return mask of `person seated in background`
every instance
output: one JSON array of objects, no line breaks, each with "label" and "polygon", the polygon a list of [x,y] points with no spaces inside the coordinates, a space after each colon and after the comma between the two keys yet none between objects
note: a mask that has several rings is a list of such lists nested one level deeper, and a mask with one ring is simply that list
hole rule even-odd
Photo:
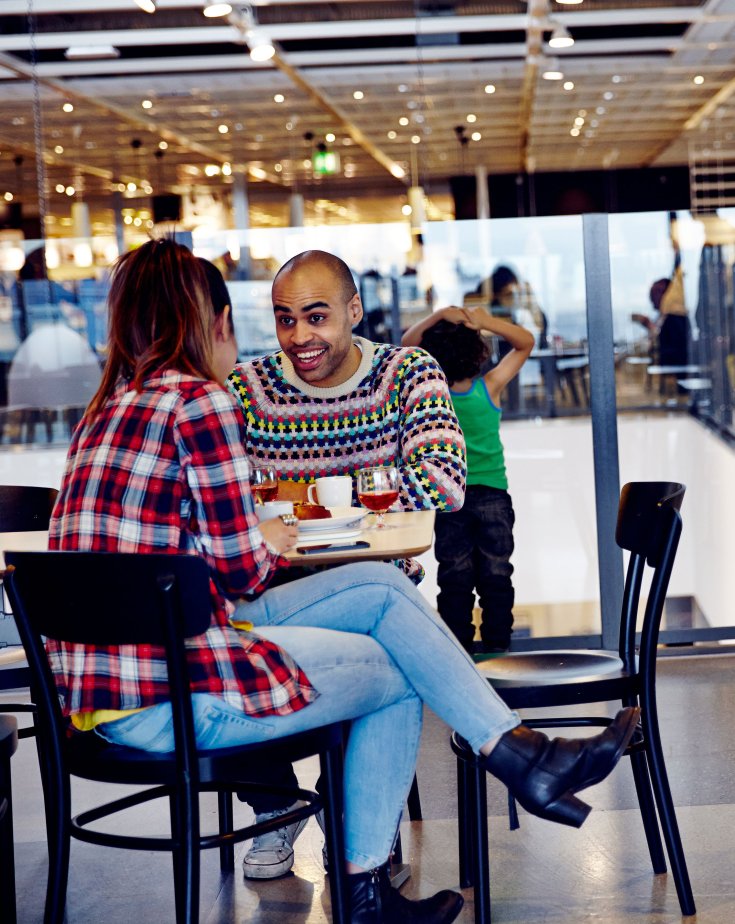
[{"label": "person seated in background", "polygon": [[[519,373],[534,346],[533,334],[516,324],[492,316],[487,309],[445,307],[405,331],[402,344],[420,346],[435,357],[447,377],[453,404],[465,436],[468,469],[465,502],[460,511],[436,513],[434,550],[438,565],[438,612],[470,655],[475,651],[473,615],[476,590],[482,611],[480,650],[487,653],[502,653],[510,647],[513,619],[514,590],[512,582],[513,525],[515,518],[508,486],[503,447],[500,437],[501,395],[508,383]],[[483,330],[504,339],[510,348],[501,361],[484,375],[480,374],[489,352]]]},{"label": "person seated in background", "polygon": [[[235,402],[221,384],[236,360],[237,348],[229,310],[215,311],[201,264],[182,244],[153,240],[120,257],[113,272],[109,300],[109,356],[103,379],[72,439],[48,535],[51,550],[187,554],[203,557],[210,569],[211,625],[201,637],[187,640],[195,729],[199,749],[241,746],[340,721],[352,723],[345,754],[344,821],[350,924],[450,924],[462,910],[463,896],[447,889],[420,901],[408,901],[389,885],[386,862],[414,772],[424,703],[466,739],[481,758],[482,767],[502,781],[526,810],[558,823],[581,826],[590,810],[575,794],[603,780],[619,760],[636,727],[640,710],[627,707],[601,734],[583,740],[550,739],[522,725],[482,677],[449,630],[405,575],[389,564],[372,562],[345,566],[274,588],[267,587],[285,552],[296,544],[297,527],[278,518],[259,523],[253,505],[242,422]],[[99,647],[48,640],[47,647],[64,714],[81,734],[97,734],[113,744],[155,752],[173,751],[174,739],[163,652],[150,646]],[[238,608],[254,628],[238,632],[230,622],[235,598],[249,598]]]},{"label": "person seated in background", "polygon": [[[283,265],[274,278],[272,296],[280,352],[236,365],[227,382],[240,407],[245,430],[244,448],[252,466],[268,461],[280,475],[278,498],[305,501],[308,484],[320,475],[354,475],[361,469],[386,464],[399,469],[399,505],[404,509],[457,510],[463,504],[465,483],[465,447],[444,376],[436,361],[421,350],[377,343],[352,334],[364,311],[351,271],[345,262],[328,252],[313,250],[299,254]],[[242,863],[247,878],[274,878],[289,872],[294,861],[293,844],[303,827],[293,825],[256,838]],[[247,798],[259,821],[284,812],[291,805],[271,795]],[[297,781],[289,764],[273,768],[269,779],[287,787]],[[424,572],[416,561],[405,561],[400,566],[416,582]],[[276,579],[293,580],[295,568]]]}]

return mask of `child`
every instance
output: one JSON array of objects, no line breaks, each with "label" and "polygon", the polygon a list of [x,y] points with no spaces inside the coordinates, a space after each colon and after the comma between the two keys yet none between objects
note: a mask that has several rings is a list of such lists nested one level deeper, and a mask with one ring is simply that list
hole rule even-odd
[{"label": "child", "polygon": [[[409,329],[403,336],[402,345],[419,345],[436,358],[448,379],[454,408],[465,436],[467,452],[467,488],[463,509],[449,513],[437,512],[435,531],[435,552],[438,562],[438,611],[469,654],[473,652],[474,627],[472,617],[476,589],[482,609],[481,635],[483,652],[501,653],[509,649],[513,620],[514,589],[511,581],[514,513],[507,483],[503,449],[499,434],[501,393],[507,384],[517,375],[534,346],[534,335],[520,326],[493,316],[484,308],[447,307],[438,311]],[[479,331],[487,331],[503,338],[511,348],[493,369],[481,376],[480,371],[490,351]]]}]

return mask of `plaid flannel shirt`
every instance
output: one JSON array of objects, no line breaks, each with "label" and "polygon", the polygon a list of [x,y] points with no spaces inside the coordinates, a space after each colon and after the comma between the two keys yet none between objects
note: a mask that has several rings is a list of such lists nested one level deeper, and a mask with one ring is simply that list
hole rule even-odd
[{"label": "plaid flannel shirt", "polygon": [[[216,694],[252,715],[287,714],[305,706],[318,695],[291,657],[271,642],[235,630],[227,620],[234,608],[230,599],[263,591],[278,563],[263,543],[249,488],[249,468],[243,447],[242,418],[231,396],[220,385],[168,370],[147,380],[139,393],[123,382],[98,416],[88,423],[84,420],[73,435],[59,497],[52,516],[49,545],[51,549],[144,553],[163,552],[196,554],[206,559],[211,572],[212,624],[205,634],[186,643],[193,691]],[[154,705],[168,698],[164,650],[150,646],[85,646],[48,641],[47,650],[66,714],[102,709],[127,710]],[[103,598],[100,602],[100,619],[106,618]]]}]

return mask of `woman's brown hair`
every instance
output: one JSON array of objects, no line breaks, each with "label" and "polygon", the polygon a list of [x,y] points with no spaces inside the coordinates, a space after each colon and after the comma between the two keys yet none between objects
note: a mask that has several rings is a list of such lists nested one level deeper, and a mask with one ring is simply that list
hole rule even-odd
[{"label": "woman's brown hair", "polygon": [[113,268],[108,303],[109,319],[108,356],[101,382],[85,413],[88,418],[96,416],[113,393],[120,379],[126,379],[139,391],[145,379],[162,369],[171,369],[208,379],[215,379],[211,364],[214,311],[209,297],[206,276],[199,260],[183,245],[166,239],[150,241],[119,258]]}]

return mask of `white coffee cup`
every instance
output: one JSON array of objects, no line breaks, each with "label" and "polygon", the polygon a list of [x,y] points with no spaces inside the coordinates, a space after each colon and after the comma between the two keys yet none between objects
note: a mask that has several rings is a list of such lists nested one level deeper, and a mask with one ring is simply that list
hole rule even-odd
[{"label": "white coffee cup", "polygon": [[282,501],[276,500],[267,502],[261,505],[256,505],[256,510],[259,520],[262,521],[276,518],[285,514],[293,514],[294,510],[294,506],[292,501]]},{"label": "white coffee cup", "polygon": [[326,476],[315,479],[314,483],[309,485],[307,492],[307,498],[310,503],[318,503],[325,507],[350,507],[352,503],[352,478],[348,476]]}]

